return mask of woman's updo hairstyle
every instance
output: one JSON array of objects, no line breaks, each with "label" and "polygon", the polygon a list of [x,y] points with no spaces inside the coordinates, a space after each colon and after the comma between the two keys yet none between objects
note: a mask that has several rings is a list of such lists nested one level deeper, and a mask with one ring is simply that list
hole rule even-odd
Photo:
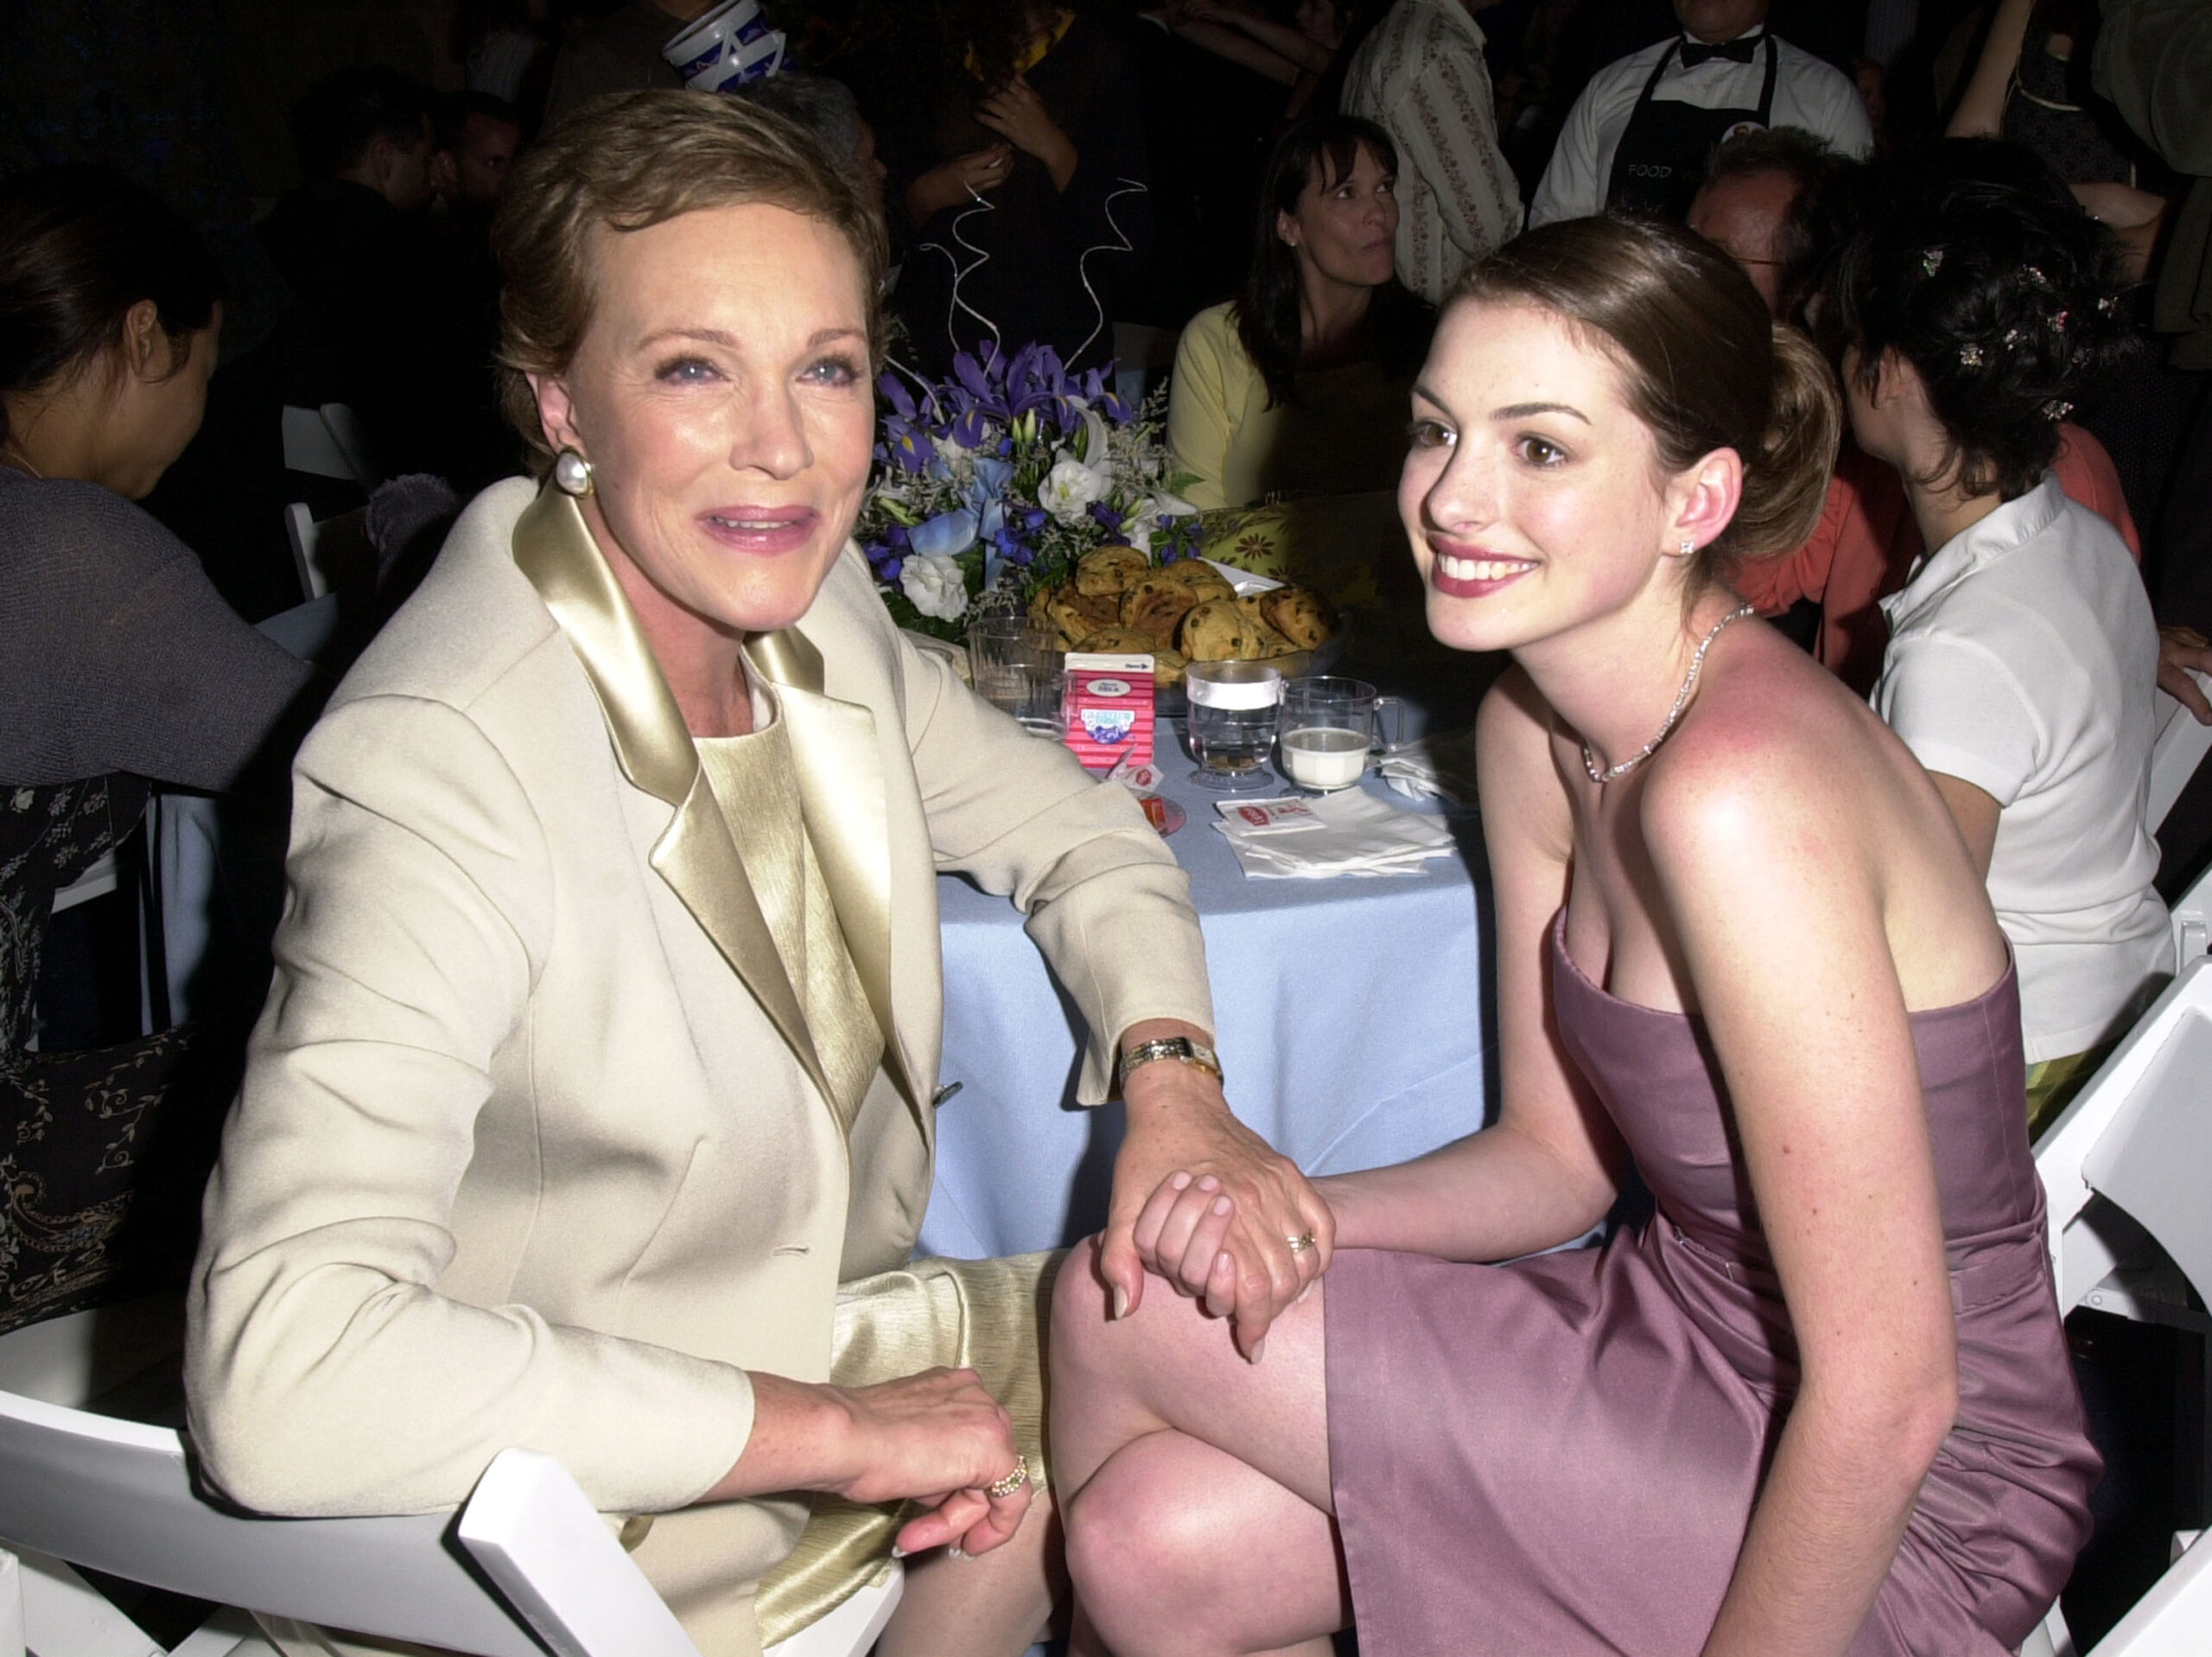
[{"label": "woman's updo hairstyle", "polygon": [[1627,404],[1652,434],[1660,468],[1670,476],[1724,447],[1735,450],[1744,464],[1740,505],[1727,527],[1694,561],[1689,591],[1725,580],[1734,563],[1794,550],[1809,537],[1820,517],[1840,437],[1841,409],[1834,375],[1813,344],[1794,329],[1772,322],[1764,301],[1739,267],[1700,237],[1679,226],[1642,219],[1597,217],[1554,223],[1523,234],[1488,256],[1464,276],[1450,300],[1532,305],[1554,312],[1612,358],[1620,370]]},{"label": "woman's updo hairstyle", "polygon": [[[82,371],[123,341],[128,314],[142,302],[152,302],[178,366],[192,334],[211,324],[221,293],[218,266],[199,232],[148,191],[103,167],[71,165],[32,169],[0,181],[0,395],[31,393]],[[0,444],[10,438],[4,401],[0,403]]]},{"label": "woman's updo hairstyle", "polygon": [[1995,141],[1950,140],[1887,165],[1871,199],[1880,205],[1838,256],[1831,290],[1839,338],[1859,353],[1856,369],[1862,387],[1873,386],[1884,353],[1894,351],[1915,369],[1959,461],[1967,492],[2014,499],[2032,488],[2058,453],[2060,421],[2099,392],[2131,346],[2133,334],[2118,303],[2118,251],[2111,238],[2030,151]]},{"label": "woman's updo hairstyle", "polygon": [[775,206],[826,224],[844,238],[861,270],[871,354],[881,360],[883,327],[880,299],[887,262],[887,238],[880,212],[857,177],[794,122],[748,101],[706,92],[658,90],[604,95],[586,104],[518,161],[490,234],[502,279],[498,362],[503,407],[543,473],[552,460],[527,375],[556,378],[568,371],[593,319],[596,237],[642,230],[696,210],[758,203]]}]

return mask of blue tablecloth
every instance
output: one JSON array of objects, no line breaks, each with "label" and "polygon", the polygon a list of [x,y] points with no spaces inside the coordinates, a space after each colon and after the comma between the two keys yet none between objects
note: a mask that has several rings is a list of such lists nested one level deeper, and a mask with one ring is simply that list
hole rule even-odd
[{"label": "blue tablecloth", "polygon": [[[1285,880],[1248,879],[1213,826],[1215,796],[1187,782],[1188,758],[1178,748],[1163,758],[1166,794],[1185,806],[1190,821],[1167,841],[1188,873],[1204,928],[1229,1097],[1238,1115],[1309,1172],[1342,1171],[1405,1160],[1480,1127],[1495,1090],[1493,1017],[1484,968],[1491,905],[1476,816],[1453,816],[1461,854],[1432,860],[1420,876]],[[1058,992],[1010,903],[949,876],[940,880],[946,987],[944,1081],[963,1086],[940,1109],[937,1185],[920,1240],[923,1252],[968,1259],[1056,1246],[1102,1227],[1122,1119],[1117,1105],[1085,1112],[1073,1104],[1080,1021]],[[1365,785],[1397,805],[1414,805],[1370,778]]]}]

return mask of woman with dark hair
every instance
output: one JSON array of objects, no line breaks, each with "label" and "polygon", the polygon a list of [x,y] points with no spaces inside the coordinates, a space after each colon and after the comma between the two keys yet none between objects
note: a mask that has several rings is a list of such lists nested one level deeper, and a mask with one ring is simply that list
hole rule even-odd
[{"label": "woman with dark hair", "polygon": [[938,0],[915,60],[893,66],[898,82],[882,100],[879,136],[890,174],[887,198],[904,211],[912,235],[893,302],[906,328],[906,352],[922,372],[942,377],[957,352],[1010,352],[1027,343],[1049,344],[1071,367],[1101,367],[1112,358],[1115,293],[1148,248],[1152,227],[1140,87],[1133,54],[1111,27],[1052,0]]},{"label": "woman with dark hair", "polygon": [[2168,916],[2152,886],[2159,855],[2145,809],[2160,644],[2145,594],[2127,547],[2111,522],[2070,498],[2055,471],[2064,417],[2109,377],[2127,337],[2116,298],[2116,251],[2105,231],[2060,193],[2000,183],[1897,175],[1887,210],[1843,250],[1833,287],[1852,429],[1863,452],[1896,468],[1928,556],[1902,590],[1881,601],[1891,633],[1872,703],[1934,776],[1986,882],[2018,962],[2032,1126],[2041,1126],[2090,1072],[2171,961]]},{"label": "woman with dark hair", "polygon": [[[1796,544],[1820,509],[1840,418],[1831,371],[1718,251],[1675,226],[1594,217],[1531,232],[1477,265],[1446,308],[1421,378],[1399,502],[1440,641],[1515,656],[1478,719],[1480,786],[1494,900],[1503,1094],[1497,1124],[1414,1163],[1319,1180],[1335,1219],[1333,1265],[1243,1362],[1211,1320],[1238,1292],[1212,1252],[1221,1201],[1201,1178],[1151,1203],[1139,1231],[1207,1280],[1204,1305],[1160,1293],[1109,1323],[1079,1252],[1059,1277],[1052,1324],[1053,1438],[1069,1557],[1093,1653],[1320,1656],[1349,1616],[1366,1657],[1489,1653],[2001,1656],[2032,1630],[2069,1572],[2095,1476],[2045,1260],[2044,1211],[2024,1127],[2014,973],[1985,891],[1928,776],[1864,702],[1738,603],[1727,569]],[[1657,1211],[1599,1248],[1551,1254],[1606,1216],[1633,1158]]]},{"label": "woman with dark hair", "polygon": [[308,667],[243,623],[218,596],[192,552],[137,506],[199,428],[221,323],[215,263],[198,234],[150,194],[103,169],[73,166],[23,173],[0,184],[0,1330],[88,1305],[106,1292],[180,1280],[189,1261],[199,1191],[228,1090],[219,1076],[188,1089],[178,1081],[193,1039],[181,1030],[92,1051],[57,1051],[58,1023],[40,1044],[40,981],[55,897],[131,833],[155,781],[218,790],[235,781],[308,676]]},{"label": "woman with dark hair", "polygon": [[1433,313],[1398,285],[1393,270],[1396,154],[1382,129],[1357,117],[1328,114],[1298,124],[1277,143],[1263,182],[1250,263],[1240,297],[1204,310],[1186,326],[1179,345],[1169,401],[1168,438],[1175,468],[1196,479],[1183,492],[1200,508],[1246,505],[1275,492],[1350,493],[1389,487],[1403,457],[1402,408],[1433,321]]}]

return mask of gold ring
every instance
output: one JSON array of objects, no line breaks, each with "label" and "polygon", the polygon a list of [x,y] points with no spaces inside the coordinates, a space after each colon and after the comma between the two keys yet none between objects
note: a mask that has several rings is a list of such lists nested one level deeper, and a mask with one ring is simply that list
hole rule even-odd
[{"label": "gold ring", "polygon": [[1003,1477],[985,1488],[988,1495],[1002,1498],[1009,1495],[1029,1482],[1030,1475],[1025,1459],[1018,1461],[1014,1469]]},{"label": "gold ring", "polygon": [[1301,1234],[1285,1239],[1290,1252],[1294,1258],[1317,1247],[1317,1240],[1313,1233],[1309,1230]]}]

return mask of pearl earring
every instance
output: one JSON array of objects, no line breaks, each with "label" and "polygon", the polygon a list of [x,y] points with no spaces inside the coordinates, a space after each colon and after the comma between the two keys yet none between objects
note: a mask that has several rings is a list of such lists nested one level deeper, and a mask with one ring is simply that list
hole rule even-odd
[{"label": "pearl earring", "polygon": [[573,448],[564,448],[556,454],[553,467],[553,480],[563,492],[573,497],[581,498],[591,495],[595,489],[593,465]]}]

